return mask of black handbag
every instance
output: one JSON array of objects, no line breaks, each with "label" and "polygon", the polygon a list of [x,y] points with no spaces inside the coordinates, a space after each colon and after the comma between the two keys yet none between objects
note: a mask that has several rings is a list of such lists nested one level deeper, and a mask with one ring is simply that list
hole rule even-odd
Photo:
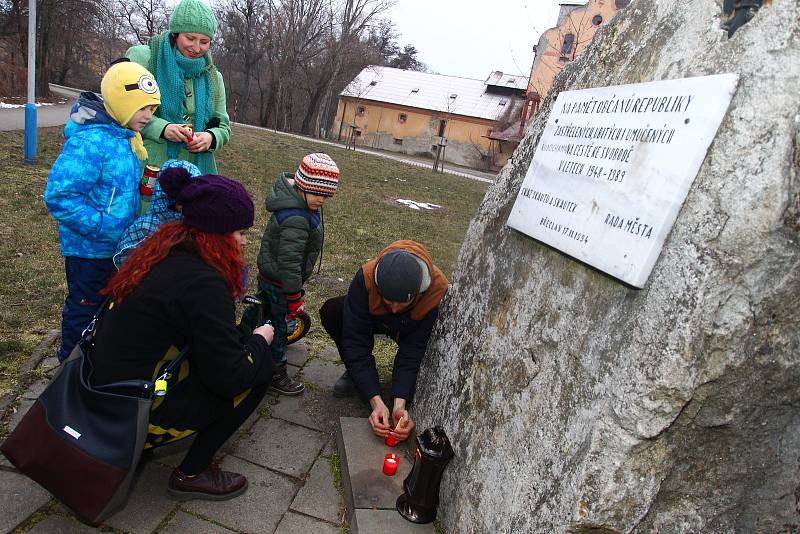
[{"label": "black handbag", "polygon": [[2,452],[17,469],[41,485],[83,519],[97,525],[124,505],[147,437],[150,408],[155,394],[163,395],[166,390],[155,391],[169,375],[177,370],[187,353],[185,347],[169,365],[155,383],[145,380],[129,380],[93,387],[90,381],[93,369],[90,357],[97,321],[107,306],[108,299],[96,314],[67,360],[63,362],[46,388],[0,448]]}]

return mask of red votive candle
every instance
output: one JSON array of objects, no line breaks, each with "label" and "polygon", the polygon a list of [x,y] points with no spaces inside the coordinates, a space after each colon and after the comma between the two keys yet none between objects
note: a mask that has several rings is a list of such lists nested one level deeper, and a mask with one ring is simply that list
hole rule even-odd
[{"label": "red votive candle", "polygon": [[399,457],[394,453],[386,454],[383,465],[383,473],[388,476],[392,476],[396,474],[398,468],[399,462]]},{"label": "red votive candle", "polygon": [[386,446],[392,447],[396,446],[398,442],[396,438],[390,433],[386,436],[385,441]]}]

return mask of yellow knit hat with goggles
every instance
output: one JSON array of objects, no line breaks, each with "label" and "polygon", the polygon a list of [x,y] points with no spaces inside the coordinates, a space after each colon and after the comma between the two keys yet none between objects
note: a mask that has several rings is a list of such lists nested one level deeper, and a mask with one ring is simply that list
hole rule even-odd
[{"label": "yellow knit hat with goggles", "polygon": [[[101,82],[101,94],[104,100],[104,106],[109,115],[121,125],[126,128],[128,123],[136,112],[145,107],[155,105],[160,105],[160,92],[154,76],[142,66],[134,62],[127,61],[114,64],[108,69]],[[140,160],[144,160],[148,157],[140,134],[137,131],[130,141],[132,148]]]}]

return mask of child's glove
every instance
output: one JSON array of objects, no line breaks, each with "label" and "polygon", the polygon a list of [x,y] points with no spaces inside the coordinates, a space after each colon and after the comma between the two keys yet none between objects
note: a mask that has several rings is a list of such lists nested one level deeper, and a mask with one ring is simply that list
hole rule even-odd
[{"label": "child's glove", "polygon": [[287,311],[288,309],[287,318],[289,319],[293,319],[303,314],[304,312],[304,301],[302,291],[294,294],[286,294],[287,304]]}]

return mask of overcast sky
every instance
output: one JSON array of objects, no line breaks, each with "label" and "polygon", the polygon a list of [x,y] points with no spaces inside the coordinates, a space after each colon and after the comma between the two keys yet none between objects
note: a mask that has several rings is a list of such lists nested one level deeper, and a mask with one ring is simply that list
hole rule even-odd
[{"label": "overcast sky", "polygon": [[412,44],[419,50],[418,58],[433,71],[443,74],[481,79],[485,79],[492,70],[500,70],[508,74],[529,76],[533,58],[532,47],[537,43],[541,32],[556,24],[559,0],[397,0],[395,6],[383,16],[393,21],[400,36],[398,40],[401,45]]},{"label": "overcast sky", "polygon": [[[382,16],[393,21],[399,36],[399,45],[412,44],[419,50],[418,59],[425,63],[432,71],[436,73],[480,79],[485,79],[493,69],[510,74],[529,76],[533,58],[532,47],[538,43],[539,34],[556,24],[559,0],[395,0],[395,5]],[[179,0],[167,0],[167,4],[172,8]]]}]

